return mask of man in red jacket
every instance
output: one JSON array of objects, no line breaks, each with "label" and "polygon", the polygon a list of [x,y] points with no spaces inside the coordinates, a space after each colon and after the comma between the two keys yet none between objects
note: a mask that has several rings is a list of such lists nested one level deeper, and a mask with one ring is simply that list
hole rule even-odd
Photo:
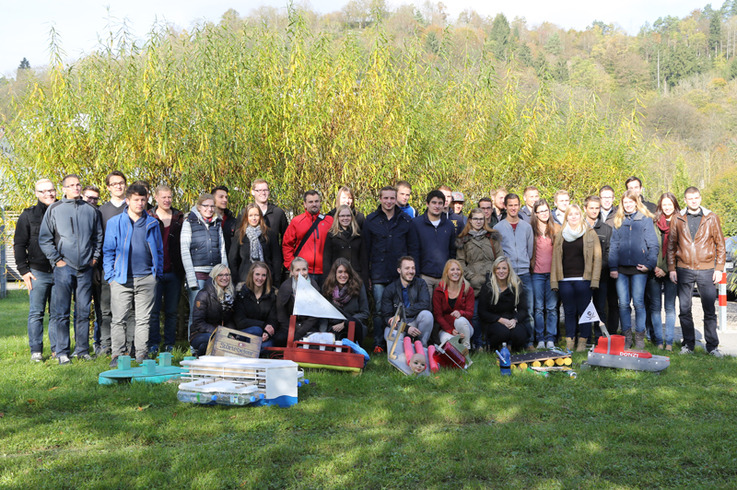
[{"label": "man in red jacket", "polygon": [[289,269],[293,259],[298,256],[303,258],[307,261],[309,274],[320,284],[323,271],[323,251],[327,234],[333,222],[333,217],[320,214],[321,204],[320,194],[314,190],[310,190],[304,193],[305,212],[292,219],[284,235],[282,244],[285,268]]}]

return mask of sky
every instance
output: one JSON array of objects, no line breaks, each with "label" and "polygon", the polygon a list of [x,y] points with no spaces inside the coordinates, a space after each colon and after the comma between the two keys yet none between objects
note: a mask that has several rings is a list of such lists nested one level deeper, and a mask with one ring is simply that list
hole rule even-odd
[{"label": "sky", "polygon": [[[52,28],[56,31],[68,61],[74,60],[95,49],[99,39],[109,37],[110,18],[118,27],[124,18],[130,30],[138,39],[143,39],[154,24],[164,22],[186,29],[204,21],[217,22],[225,11],[232,8],[244,16],[259,5],[286,9],[286,0],[36,0],[0,0],[0,76],[13,77],[22,59],[27,58],[33,67],[46,66],[50,57],[48,47]],[[570,0],[519,0],[500,2],[489,0],[444,0],[452,21],[464,10],[471,9],[484,16],[493,16],[502,12],[510,21],[517,17],[524,17],[531,28],[546,21],[567,29],[583,30],[595,20],[616,24],[630,34],[636,34],[646,22],[652,23],[660,17],[669,16],[684,17],[694,10],[705,7],[709,0],[624,0],[612,1]],[[326,13],[340,10],[349,0],[301,0],[294,3],[305,4],[315,11]],[[391,10],[402,4],[424,5],[425,0],[387,0],[386,4]],[[717,8],[722,4],[717,0],[712,5]]]}]

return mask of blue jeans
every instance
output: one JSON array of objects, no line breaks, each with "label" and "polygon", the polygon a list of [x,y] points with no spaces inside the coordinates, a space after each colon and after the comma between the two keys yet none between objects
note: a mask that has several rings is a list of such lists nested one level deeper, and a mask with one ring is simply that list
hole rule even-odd
[{"label": "blue jeans", "polygon": [[646,328],[646,318],[645,291],[647,283],[648,275],[640,273],[630,275],[619,273],[618,276],[616,286],[618,297],[620,320],[623,334],[631,330],[631,315],[630,300],[634,306],[636,318],[636,333],[645,332]]},{"label": "blue jeans", "polygon": [[559,288],[560,294],[565,316],[565,329],[567,338],[574,338],[576,334],[577,326],[579,331],[579,339],[589,339],[591,332],[591,323],[586,323],[578,324],[579,318],[584,312],[590,303],[592,296],[592,292],[589,280],[572,280],[570,281],[559,281]]},{"label": "blue jeans", "polygon": [[665,333],[665,344],[669,345],[673,345],[676,313],[675,312],[675,301],[677,293],[677,286],[666,276],[662,278],[658,278],[653,275],[648,280],[647,286],[651,301],[649,307],[650,316],[652,321],[654,337],[652,340],[655,344],[659,345],[664,343],[663,332],[663,326],[661,310],[663,305],[663,293],[665,297],[665,310],[666,314]]},{"label": "blue jeans", "polygon": [[[32,279],[32,288],[29,292],[29,310],[27,326],[29,341],[29,346],[32,353],[43,353],[43,321],[46,304],[50,302],[53,289],[53,272],[42,272],[37,270],[31,269],[31,273],[37,279]],[[52,327],[52,323],[50,320],[48,332],[51,351],[55,353],[56,345],[55,332]]]},{"label": "blue jeans", "polygon": [[150,323],[149,340],[149,346],[157,346],[161,343],[160,320],[160,315],[163,301],[165,318],[164,325],[164,346],[173,346],[175,342],[177,323],[177,316],[181,286],[181,281],[174,272],[168,273],[164,273],[162,279],[158,282],[155,294],[155,300]]},{"label": "blue jeans", "polygon": [[51,315],[56,338],[56,351],[58,356],[70,356],[70,346],[69,323],[72,297],[74,293],[75,307],[74,331],[75,335],[75,355],[88,354],[89,350],[89,320],[92,290],[93,267],[88,267],[84,270],[79,271],[68,265],[62,267],[55,267],[53,272],[54,282],[52,301]]},{"label": "blue jeans", "polygon": [[532,273],[532,279],[534,294],[534,304],[535,336],[537,341],[551,341],[555,342],[557,334],[557,325],[558,319],[557,304],[558,296],[556,292],[551,289],[550,282],[550,273]]},{"label": "blue jeans", "polygon": [[383,319],[381,315],[381,299],[387,284],[381,284],[373,283],[372,291],[375,304],[375,309],[376,313],[373,319],[374,331],[374,346],[381,346],[385,344],[384,335],[384,327],[385,327]]},{"label": "blue jeans", "polygon": [[717,291],[712,279],[714,269],[704,270],[696,270],[681,268],[677,268],[677,288],[680,312],[679,317],[683,335],[683,344],[693,351],[695,344],[694,324],[692,314],[692,299],[693,285],[697,284],[702,305],[704,322],[704,338],[706,342],[706,351],[710,352],[718,347],[717,320],[715,304],[717,297]]},{"label": "blue jeans", "polygon": [[522,282],[526,295],[527,300],[524,306],[526,308],[525,317],[525,326],[528,337],[527,338],[527,345],[531,345],[533,343],[534,335],[534,319],[533,315],[534,309],[534,291],[532,278],[530,273],[523,274],[519,274],[519,277]]}]

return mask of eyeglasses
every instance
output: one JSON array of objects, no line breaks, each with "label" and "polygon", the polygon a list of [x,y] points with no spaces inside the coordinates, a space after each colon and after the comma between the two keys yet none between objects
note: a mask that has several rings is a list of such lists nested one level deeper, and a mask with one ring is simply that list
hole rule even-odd
[{"label": "eyeglasses", "polygon": [[473,221],[483,221],[486,219],[483,217],[474,217],[470,219]]},{"label": "eyeglasses", "polygon": [[99,201],[100,198],[98,197],[89,196],[85,196],[85,200],[88,201],[95,202]]},{"label": "eyeglasses", "polygon": [[230,278],[231,276],[231,274],[229,273],[223,273],[219,274],[215,277],[222,278]]},{"label": "eyeglasses", "polygon": [[338,218],[348,218],[348,219],[352,218],[352,214],[347,214],[349,215],[339,215]]},{"label": "eyeglasses", "polygon": [[550,209],[544,209],[546,210],[541,210],[536,212],[536,214],[543,214],[551,212],[548,210]]},{"label": "eyeglasses", "polygon": [[201,207],[206,208],[214,208],[217,207],[213,204],[207,205],[209,204],[202,204]]},{"label": "eyeglasses", "polygon": [[55,194],[57,190],[53,189],[46,189],[44,190],[36,190],[37,193],[42,194]]},{"label": "eyeglasses", "polygon": [[110,187],[125,187],[126,184],[125,181],[119,181],[115,182],[111,182],[110,184],[107,185]]}]

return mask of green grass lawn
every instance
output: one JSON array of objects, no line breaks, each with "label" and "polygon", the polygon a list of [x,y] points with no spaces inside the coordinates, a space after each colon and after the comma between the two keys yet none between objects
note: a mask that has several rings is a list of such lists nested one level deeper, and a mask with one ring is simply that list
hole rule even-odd
[{"label": "green grass lawn", "polygon": [[[732,358],[717,359],[700,352],[691,356],[673,355],[671,366],[661,374],[601,369],[580,371],[577,380],[562,376],[544,377],[521,373],[502,379],[491,355],[478,354],[468,372],[446,369],[434,376],[416,379],[404,376],[382,359],[374,358],[361,376],[329,371],[307,371],[310,384],[300,389],[298,404],[290,408],[265,407],[243,408],[197,406],[176,401],[177,383],[98,386],[97,374],[108,369],[108,359],[62,366],[50,361],[40,364],[30,363],[26,332],[27,292],[13,291],[0,305],[0,487],[53,488],[97,488],[366,487],[626,488],[649,487],[737,487],[737,361]],[[576,366],[586,357],[579,353],[573,357]]]}]

